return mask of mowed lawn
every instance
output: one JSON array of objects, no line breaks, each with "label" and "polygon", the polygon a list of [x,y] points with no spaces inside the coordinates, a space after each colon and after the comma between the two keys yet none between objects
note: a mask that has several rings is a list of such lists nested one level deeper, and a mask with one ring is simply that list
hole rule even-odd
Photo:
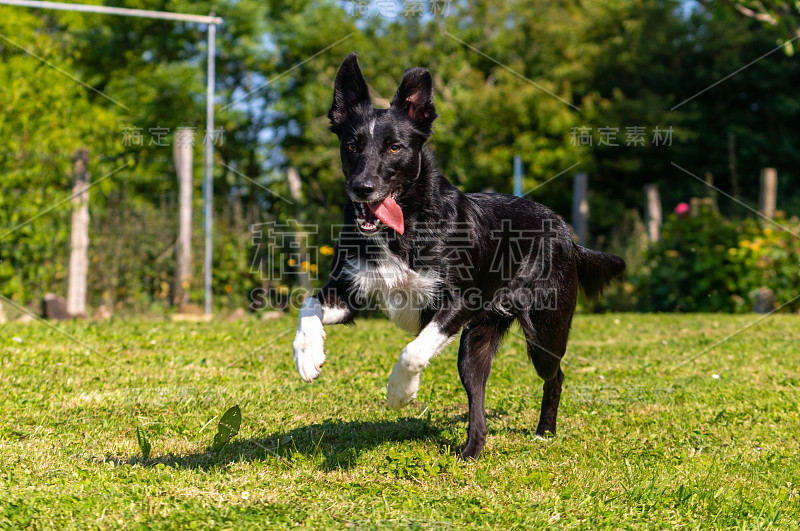
[{"label": "mowed lawn", "polygon": [[[360,321],[356,327],[328,327],[328,360],[319,379],[311,385],[300,382],[291,357],[294,320],[199,324],[115,320],[100,324],[58,323],[73,340],[39,323],[0,327],[2,410],[0,433],[0,527],[71,529],[117,528],[244,529],[272,528],[445,529],[481,528],[626,529],[797,529],[800,518],[800,315],[774,315],[723,342],[716,343],[759,319],[757,315],[577,315],[564,365],[566,375],[556,438],[545,441],[534,440],[542,386],[526,356],[520,330],[512,331],[496,359],[487,396],[489,435],[484,456],[476,462],[461,463],[453,457],[465,438],[467,401],[456,370],[457,342],[449,346],[426,370],[417,402],[399,413],[385,409],[386,378],[409,337],[382,319]],[[243,417],[240,433],[219,454],[208,451],[221,414],[238,403]],[[144,461],[135,434],[140,425],[153,450]]]}]

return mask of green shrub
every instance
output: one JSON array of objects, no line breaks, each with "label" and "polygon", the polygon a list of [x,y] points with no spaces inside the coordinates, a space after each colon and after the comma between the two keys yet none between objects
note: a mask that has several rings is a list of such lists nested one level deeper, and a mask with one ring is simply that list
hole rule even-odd
[{"label": "green shrub", "polygon": [[[800,236],[800,223],[796,217],[788,219],[782,214],[778,214],[775,225],[749,220],[736,227],[739,237],[736,247],[729,248],[728,253],[737,270],[737,293],[744,299],[742,303],[749,308],[755,292],[759,287],[767,287],[773,291],[778,304],[783,304],[800,295]],[[786,306],[796,311],[800,308],[800,301],[796,300]]]},{"label": "green shrub", "polygon": [[[639,295],[639,309],[649,311],[712,312],[746,312],[752,310],[754,293],[764,286],[774,291],[778,305],[784,303],[797,296],[800,286],[800,239],[793,235],[800,232],[800,224],[796,218],[789,220],[782,216],[773,224],[763,220],[728,221],[706,206],[693,216],[681,219],[672,214],[664,225],[661,240],[646,252],[646,264],[633,280]],[[786,306],[792,309],[800,308],[800,303],[796,301]]]}]

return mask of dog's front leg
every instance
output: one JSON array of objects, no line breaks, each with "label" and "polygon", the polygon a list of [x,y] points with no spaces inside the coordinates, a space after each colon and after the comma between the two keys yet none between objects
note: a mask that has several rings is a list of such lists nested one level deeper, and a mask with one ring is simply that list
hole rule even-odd
[{"label": "dog's front leg", "polygon": [[447,344],[453,339],[463,324],[461,312],[444,314],[440,311],[430,323],[424,327],[420,334],[403,349],[398,361],[394,366],[387,385],[387,405],[393,409],[398,410],[409,404],[415,399],[419,388],[421,372],[429,363],[432,358],[444,349]]},{"label": "dog's front leg", "polygon": [[324,346],[325,333],[323,325],[343,323],[351,321],[355,314],[352,308],[343,302],[327,285],[317,295],[307,298],[300,310],[296,335],[293,344],[294,360],[302,381],[311,382],[320,375],[321,368],[325,361]]}]

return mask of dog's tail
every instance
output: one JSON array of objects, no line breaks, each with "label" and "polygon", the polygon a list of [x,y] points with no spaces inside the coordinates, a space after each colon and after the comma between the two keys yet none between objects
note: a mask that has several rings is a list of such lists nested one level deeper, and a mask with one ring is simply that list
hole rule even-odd
[{"label": "dog's tail", "polygon": [[577,257],[577,267],[579,284],[584,293],[589,300],[595,300],[601,295],[604,289],[614,280],[622,276],[626,266],[623,259],[613,254],[595,251],[573,243]]}]

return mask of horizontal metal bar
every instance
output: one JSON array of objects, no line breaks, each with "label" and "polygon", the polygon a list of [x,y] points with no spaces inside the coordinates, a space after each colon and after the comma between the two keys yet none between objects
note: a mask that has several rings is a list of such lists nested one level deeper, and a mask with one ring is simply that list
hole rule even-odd
[{"label": "horizontal metal bar", "polygon": [[223,19],[219,17],[187,14],[157,11],[123,8],[95,5],[79,4],[43,1],[31,0],[0,0],[0,4],[6,5],[35,8],[85,12],[113,15],[170,20],[192,22],[217,25],[222,23]]}]

